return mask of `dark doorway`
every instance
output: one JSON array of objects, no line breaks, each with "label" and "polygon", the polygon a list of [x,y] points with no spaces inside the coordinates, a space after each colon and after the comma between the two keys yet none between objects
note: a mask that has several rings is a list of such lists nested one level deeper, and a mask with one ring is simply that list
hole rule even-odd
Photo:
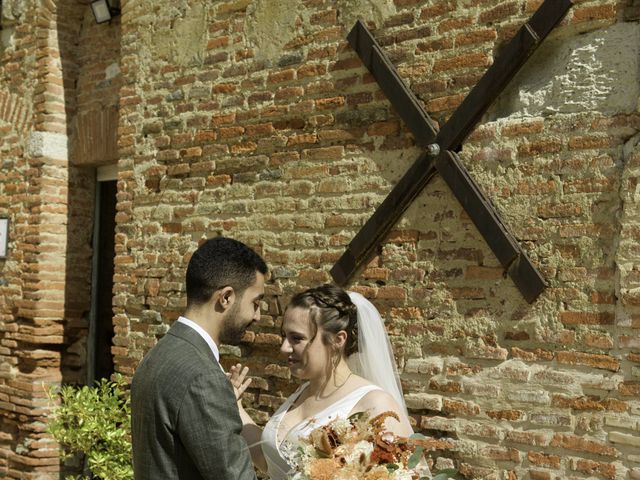
[{"label": "dark doorway", "polygon": [[109,378],[114,371],[113,358],[111,351],[112,341],[114,334],[112,301],[115,249],[115,226],[117,181],[113,180],[97,181],[96,198],[96,209],[93,244],[92,307],[89,334],[89,367],[88,376],[89,384],[102,378]]}]

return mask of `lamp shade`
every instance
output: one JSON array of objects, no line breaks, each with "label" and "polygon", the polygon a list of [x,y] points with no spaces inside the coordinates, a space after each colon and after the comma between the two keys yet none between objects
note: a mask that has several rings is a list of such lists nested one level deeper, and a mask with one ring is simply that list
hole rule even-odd
[{"label": "lamp shade", "polygon": [[107,22],[111,20],[112,16],[110,7],[106,0],[95,0],[97,1],[92,1],[91,6],[95,19],[98,24]]}]

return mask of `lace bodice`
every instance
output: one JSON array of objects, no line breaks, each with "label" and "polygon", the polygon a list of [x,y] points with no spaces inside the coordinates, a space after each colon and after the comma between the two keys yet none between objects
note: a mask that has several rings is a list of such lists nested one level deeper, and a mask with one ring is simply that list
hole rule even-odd
[{"label": "lace bodice", "polygon": [[268,467],[271,480],[285,480],[291,468],[288,460],[297,447],[298,439],[307,435],[314,429],[327,423],[338,417],[346,417],[366,394],[372,391],[382,389],[375,385],[366,385],[356,389],[310,418],[305,419],[290,430],[283,442],[279,446],[277,441],[280,424],[283,418],[292,405],[309,384],[305,383],[288,398],[270,419],[263,430],[262,439],[262,448]]}]

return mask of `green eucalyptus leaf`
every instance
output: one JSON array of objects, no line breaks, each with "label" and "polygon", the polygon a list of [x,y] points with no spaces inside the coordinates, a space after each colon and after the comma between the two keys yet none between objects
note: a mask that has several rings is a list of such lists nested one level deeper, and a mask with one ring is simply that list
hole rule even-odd
[{"label": "green eucalyptus leaf", "polygon": [[418,446],[409,458],[407,463],[407,467],[410,469],[414,468],[420,461],[422,457],[423,453],[423,448],[419,446]]},{"label": "green eucalyptus leaf", "polygon": [[397,464],[391,463],[387,463],[389,464],[385,464],[385,466],[390,473],[391,473],[399,469],[399,467]]},{"label": "green eucalyptus leaf", "polygon": [[364,412],[358,412],[353,414],[348,417],[348,420],[352,422],[352,423],[358,421],[367,414]]}]

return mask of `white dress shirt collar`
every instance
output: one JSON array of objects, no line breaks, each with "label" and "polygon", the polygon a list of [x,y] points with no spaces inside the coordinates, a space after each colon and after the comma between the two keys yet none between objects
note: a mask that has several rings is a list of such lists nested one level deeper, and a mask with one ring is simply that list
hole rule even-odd
[{"label": "white dress shirt collar", "polygon": [[217,362],[219,363],[220,359],[219,349],[209,334],[199,325],[183,316],[180,316],[177,321],[190,327],[193,329],[203,338],[210,348]]}]

